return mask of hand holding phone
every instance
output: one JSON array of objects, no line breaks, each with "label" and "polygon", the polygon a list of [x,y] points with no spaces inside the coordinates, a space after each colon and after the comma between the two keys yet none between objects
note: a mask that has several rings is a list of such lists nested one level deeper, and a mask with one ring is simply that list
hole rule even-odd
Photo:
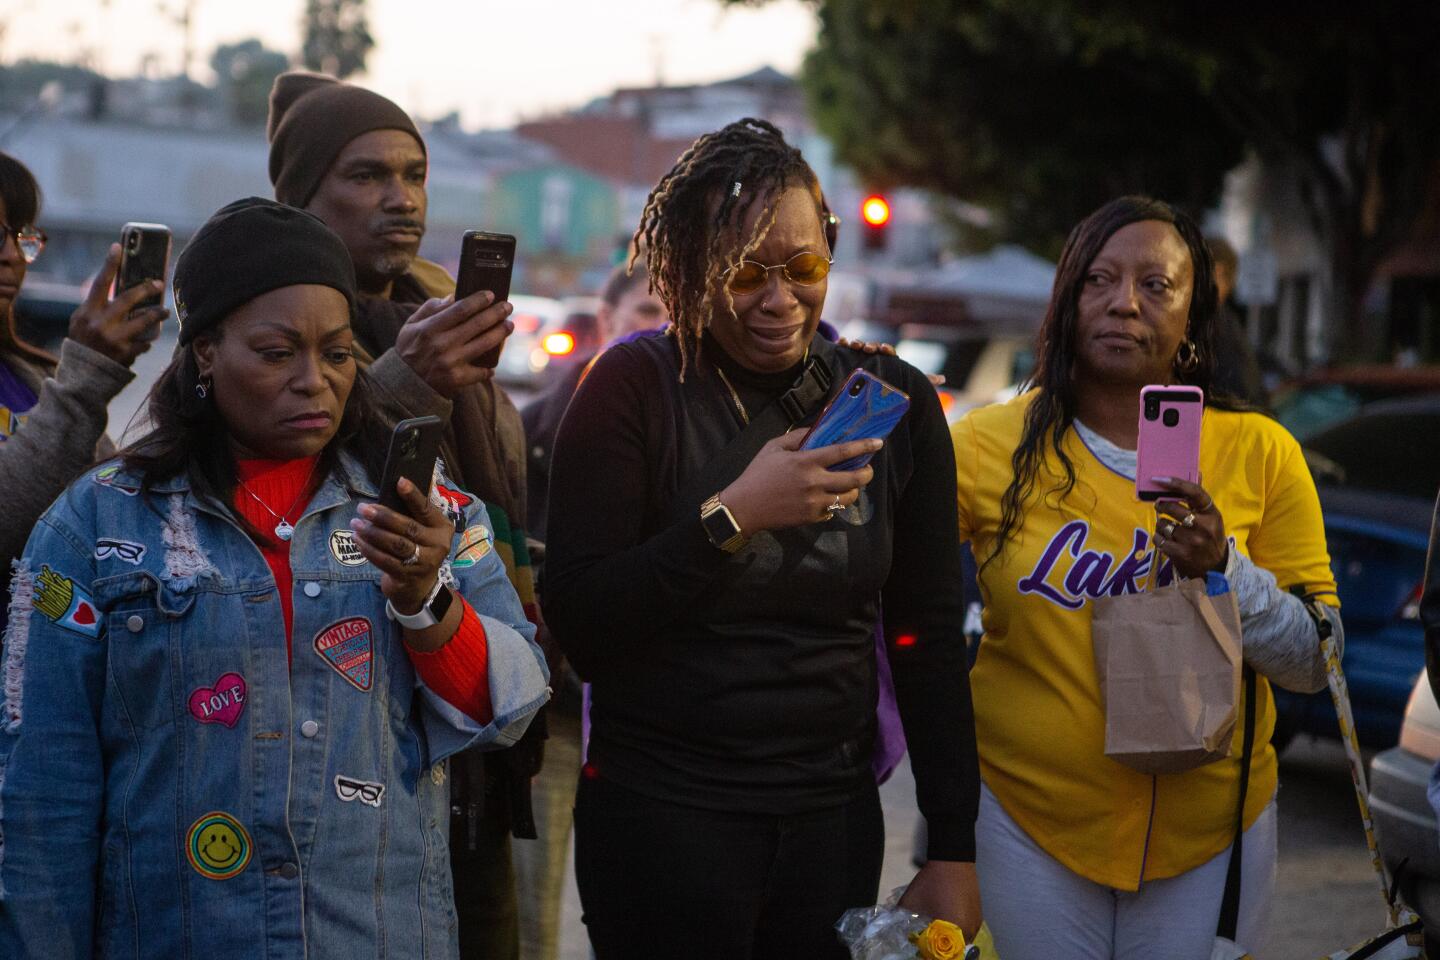
[{"label": "hand holding phone", "polygon": [[443,422],[436,416],[424,416],[400,421],[394,428],[381,476],[379,504],[402,514],[409,514],[397,490],[397,483],[402,477],[408,479],[423,494],[428,497],[443,434]]},{"label": "hand holding phone", "polygon": [[[492,304],[509,299],[517,239],[511,235],[472,230],[463,233],[455,296],[457,302],[482,290],[493,294]],[[472,361],[475,365],[492,369],[497,366],[503,345],[503,341]]]},{"label": "hand holding phone", "polygon": [[[910,404],[908,395],[864,370],[857,367],[823,410],[800,444],[803,451],[861,439],[885,439],[907,411]],[[867,454],[832,465],[828,469],[838,472],[856,470],[868,463],[873,454]]]},{"label": "hand holding phone", "polygon": [[1199,387],[1151,385],[1141,389],[1136,478],[1136,496],[1145,502],[1176,498],[1173,492],[1153,482],[1152,477],[1171,477],[1194,484],[1199,484],[1199,458],[1201,431],[1204,409],[1204,393]]}]

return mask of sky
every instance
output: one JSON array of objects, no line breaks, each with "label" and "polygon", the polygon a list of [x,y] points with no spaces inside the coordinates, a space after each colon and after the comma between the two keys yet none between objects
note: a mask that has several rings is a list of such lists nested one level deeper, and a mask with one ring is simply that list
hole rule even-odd
[{"label": "sky", "polygon": [[[496,127],[574,107],[622,86],[713,81],[769,65],[791,74],[816,38],[816,15],[800,0],[775,0],[760,9],[723,7],[717,0],[369,0],[370,28],[377,41],[365,76],[352,78],[392,98],[414,114],[433,118],[457,109],[467,127]],[[177,72],[183,59],[184,33],[176,15],[188,5],[192,9],[193,76],[209,80],[208,54],[219,44],[257,36],[269,47],[294,55],[299,49],[303,0],[0,0],[0,63],[31,57],[73,62],[88,55],[94,68],[113,75],[134,75],[147,61],[163,72]]]}]

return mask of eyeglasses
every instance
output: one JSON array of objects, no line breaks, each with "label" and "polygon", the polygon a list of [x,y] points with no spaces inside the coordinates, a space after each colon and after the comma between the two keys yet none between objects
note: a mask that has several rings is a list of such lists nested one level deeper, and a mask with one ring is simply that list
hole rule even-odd
[{"label": "eyeglasses", "polygon": [[44,249],[47,239],[45,232],[32,225],[16,228],[0,221],[0,248],[6,240],[13,237],[16,243],[17,249],[27,264],[33,263]]},{"label": "eyeglasses", "polygon": [[833,261],[814,253],[803,252],[796,254],[782,264],[766,265],[750,260],[743,260],[736,266],[726,270],[727,287],[731,293],[738,294],[754,293],[766,285],[770,270],[781,269],[788,280],[794,283],[807,286],[817,284],[827,277]]}]

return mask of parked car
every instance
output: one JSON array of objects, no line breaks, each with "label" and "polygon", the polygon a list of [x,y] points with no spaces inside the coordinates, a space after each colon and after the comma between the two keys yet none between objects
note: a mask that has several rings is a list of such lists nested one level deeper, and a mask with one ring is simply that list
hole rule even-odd
[{"label": "parked car", "polygon": [[1427,797],[1427,786],[1433,769],[1440,760],[1440,709],[1425,675],[1416,682],[1407,707],[1398,745],[1375,756],[1370,771],[1370,804],[1380,852],[1392,876],[1397,878],[1400,898],[1423,919],[1427,933],[1426,946],[1430,956],[1440,956],[1440,834],[1436,814]]},{"label": "parked car", "polygon": [[1319,369],[1282,386],[1276,391],[1272,405],[1278,420],[1295,436],[1302,441],[1328,427],[1358,413],[1365,404],[1427,393],[1440,393],[1440,365],[1410,367],[1358,365]]},{"label": "parked car", "polygon": [[542,330],[562,321],[565,315],[565,307],[560,301],[550,298],[521,295],[509,297],[514,309],[510,319],[514,322],[514,329],[504,345],[496,371],[496,378],[505,385],[533,389],[543,385],[542,373],[551,359],[542,346]]},{"label": "parked car", "polygon": [[[1360,741],[1369,747],[1388,748],[1397,742],[1405,707],[1416,677],[1424,668],[1423,630],[1417,614],[1433,501],[1440,484],[1440,451],[1420,438],[1440,437],[1440,397],[1426,397],[1368,405],[1357,415],[1318,432],[1304,444],[1319,490],[1332,566],[1336,578],[1346,633],[1344,663]],[[1338,729],[1328,692],[1302,696],[1276,689],[1277,724],[1274,742],[1279,749],[1300,732],[1336,738]]]},{"label": "parked car", "polygon": [[926,325],[905,324],[899,328],[895,348],[899,356],[928,375],[943,374],[946,382],[938,391],[948,421],[953,423],[969,410],[1013,396],[1015,385],[1029,375],[1034,365],[1033,341],[1023,336],[990,334],[968,329]]}]

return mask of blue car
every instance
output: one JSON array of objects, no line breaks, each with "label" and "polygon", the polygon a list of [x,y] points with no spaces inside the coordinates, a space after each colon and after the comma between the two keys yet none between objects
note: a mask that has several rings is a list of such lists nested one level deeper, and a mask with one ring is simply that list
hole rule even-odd
[{"label": "blue car", "polygon": [[[1418,604],[1424,573],[1430,518],[1440,477],[1440,396],[1373,403],[1352,417],[1303,440],[1320,493],[1332,566],[1336,577],[1346,632],[1344,663],[1359,739],[1364,746],[1386,748],[1396,745],[1408,697],[1425,665],[1424,640]],[[1301,696],[1276,688],[1277,724],[1273,742],[1279,750],[1299,732],[1338,739],[1339,733],[1329,692]]]}]

